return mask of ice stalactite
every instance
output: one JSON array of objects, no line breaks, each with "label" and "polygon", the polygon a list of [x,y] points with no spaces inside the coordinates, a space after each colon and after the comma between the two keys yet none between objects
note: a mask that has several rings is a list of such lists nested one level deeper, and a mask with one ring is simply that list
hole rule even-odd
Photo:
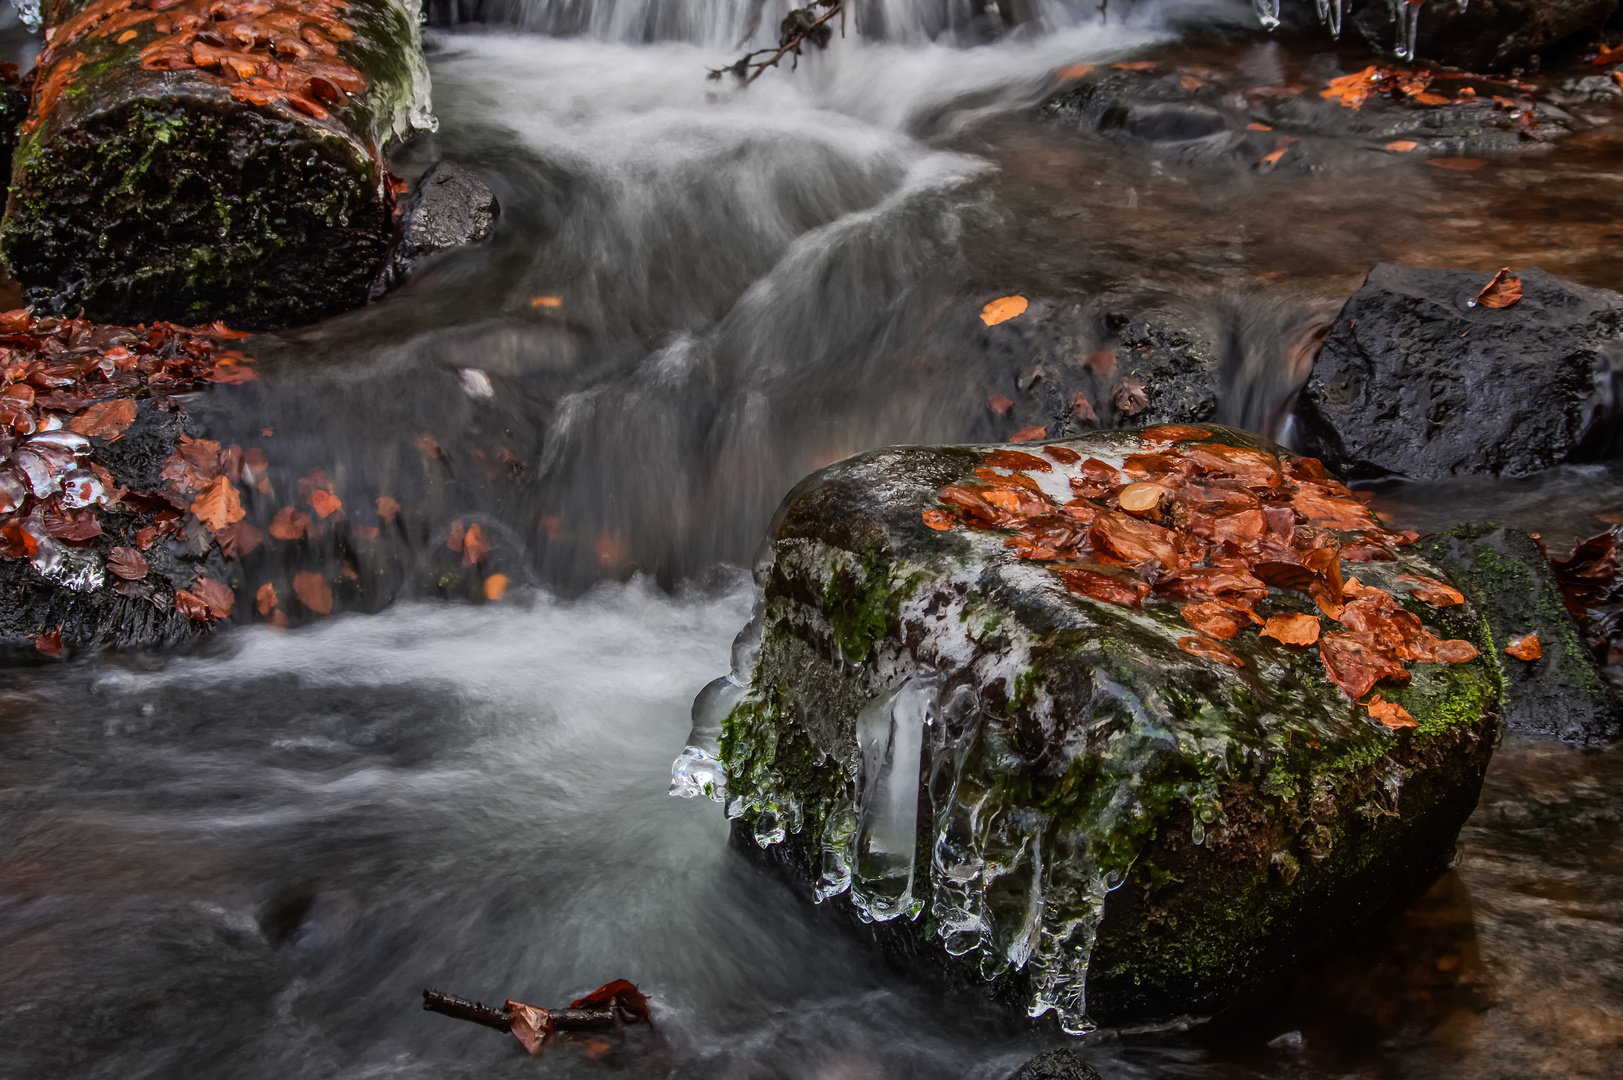
[{"label": "ice stalactite", "polygon": [[914,895],[919,795],[925,727],[933,721],[940,676],[916,676],[871,703],[858,717],[856,733],[861,763],[861,795],[858,807],[852,901],[867,920],[884,921],[903,915],[912,918],[923,905]]},{"label": "ice stalactite", "polygon": [[1280,25],[1280,0],[1251,0],[1259,21],[1264,29],[1272,30]]},{"label": "ice stalactite", "polygon": [[748,690],[760,654],[763,632],[761,607],[758,599],[751,619],[736,637],[732,647],[730,673],[707,684],[696,698],[692,707],[692,727],[685,747],[673,763],[670,795],[683,798],[704,797],[725,803],[727,796],[727,773],[719,758],[723,722]]}]

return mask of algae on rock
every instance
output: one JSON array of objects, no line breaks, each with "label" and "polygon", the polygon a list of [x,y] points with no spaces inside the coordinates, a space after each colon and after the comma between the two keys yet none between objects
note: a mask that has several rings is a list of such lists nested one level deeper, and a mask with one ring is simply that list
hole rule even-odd
[{"label": "algae on rock", "polygon": [[[879,933],[1040,1016],[1052,1012],[1069,1031],[1204,1013],[1347,928],[1423,889],[1451,856],[1456,832],[1473,807],[1498,732],[1499,672],[1466,642],[1485,642],[1481,617],[1468,602],[1435,608],[1411,595],[1412,579],[1437,583],[1440,572],[1376,523],[1362,534],[1340,533],[1352,595],[1386,597],[1387,617],[1413,629],[1414,654],[1446,653],[1458,662],[1415,663],[1376,688],[1415,725],[1391,727],[1342,693],[1315,652],[1242,630],[1219,644],[1240,666],[1210,657],[1217,640],[1196,633],[1158,588],[1178,575],[1152,568],[1140,603],[1111,603],[1077,592],[1062,575],[1085,562],[1074,548],[1017,558],[1016,549],[1049,518],[1010,518],[1003,527],[967,528],[950,489],[983,483],[1052,503],[1082,489],[1077,514],[1119,514],[1119,490],[1093,489],[1083,469],[1147,462],[1140,433],[1110,432],[1046,446],[903,448],[867,452],[815,474],[787,497],[756,572],[763,599],[735,654],[733,672],[700,695],[694,737],[674,771],[673,794],[712,794],[745,837]],[[1254,581],[1250,597],[1218,597],[1258,616],[1315,611],[1305,593]],[[1267,444],[1221,428],[1178,428],[1187,437],[1269,455]],[[1167,472],[1164,512],[1176,511],[1178,481]],[[1301,522],[1302,535],[1326,546],[1333,532]],[[1223,485],[1185,470],[1193,489]],[[1048,456],[1022,472],[1028,449]],[[1127,573],[1095,561],[1089,574]]]}]

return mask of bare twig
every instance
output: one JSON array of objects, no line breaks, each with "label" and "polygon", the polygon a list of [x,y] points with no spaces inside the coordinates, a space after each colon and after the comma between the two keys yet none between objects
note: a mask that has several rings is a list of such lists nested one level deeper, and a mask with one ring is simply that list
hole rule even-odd
[{"label": "bare twig", "polygon": [[[730,73],[744,86],[751,85],[768,67],[777,67],[785,55],[793,54],[798,60],[804,44],[809,43],[825,49],[833,33],[826,25],[836,15],[840,15],[842,38],[845,30],[845,0],[811,0],[807,7],[791,10],[780,26],[780,41],[777,49],[765,48],[747,53],[734,64],[721,68],[709,70],[709,78],[715,81]],[[813,12],[818,6],[828,9],[820,16],[814,17]],[[770,56],[765,60],[756,60],[761,56]]]}]

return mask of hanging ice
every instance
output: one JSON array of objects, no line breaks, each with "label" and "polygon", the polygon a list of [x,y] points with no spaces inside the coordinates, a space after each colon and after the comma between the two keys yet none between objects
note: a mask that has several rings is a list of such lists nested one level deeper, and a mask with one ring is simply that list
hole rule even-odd
[{"label": "hanging ice", "polygon": [[861,765],[860,791],[852,899],[866,917],[877,922],[916,914],[922,905],[913,896],[920,777],[924,728],[931,720],[940,684],[938,677],[915,677],[870,702],[857,717],[856,733]]},{"label": "hanging ice", "polygon": [[1343,17],[1343,0],[1316,0],[1318,17],[1321,23],[1329,29],[1333,38],[1339,39],[1342,27]]},{"label": "hanging ice", "polygon": [[692,727],[685,747],[673,763],[670,795],[688,799],[701,795],[719,802],[725,801],[727,779],[725,769],[719,760],[720,738],[723,721],[744,695],[746,689],[734,682],[731,676],[723,676],[709,683],[696,698],[692,707]]},{"label": "hanging ice", "polygon": [[1280,23],[1280,0],[1252,0],[1254,8],[1260,23],[1264,29],[1271,30],[1277,27]]},{"label": "hanging ice", "polygon": [[1392,0],[1393,16],[1395,31],[1394,55],[1400,60],[1411,61],[1415,58],[1416,50],[1420,5],[1403,0]]}]

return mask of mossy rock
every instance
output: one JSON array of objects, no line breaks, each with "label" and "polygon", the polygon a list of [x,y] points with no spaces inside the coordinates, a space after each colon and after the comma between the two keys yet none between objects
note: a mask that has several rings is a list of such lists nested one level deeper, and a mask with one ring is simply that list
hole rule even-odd
[{"label": "mossy rock", "polygon": [[[1245,990],[1423,890],[1452,857],[1457,831],[1474,807],[1500,727],[1501,682],[1492,660],[1414,665],[1407,686],[1377,685],[1417,723],[1398,731],[1375,721],[1326,677],[1316,649],[1285,645],[1247,630],[1226,643],[1246,664],[1241,669],[1181,651],[1177,640],[1192,633],[1173,604],[1150,595],[1137,609],[1085,598],[1065,588],[1045,564],[1012,557],[998,533],[929,526],[923,518],[945,485],[969,481],[991,447],[906,448],[871,451],[815,473],[786,498],[756,573],[764,599],[735,656],[735,678],[748,686],[722,722],[718,749],[736,833],[903,952],[1074,1030],[1161,1022],[1213,1012]],[[1410,545],[1394,561],[1347,564],[1365,584],[1384,587],[1441,634],[1489,648],[1481,616],[1470,603],[1435,609],[1408,595],[1398,575],[1444,576]],[[1106,432],[1053,445],[1116,464],[1139,447],[1137,432]],[[1274,588],[1257,605],[1258,614],[1313,611],[1303,595]],[[1269,448],[1243,433],[1210,428],[1224,443]]]}]

